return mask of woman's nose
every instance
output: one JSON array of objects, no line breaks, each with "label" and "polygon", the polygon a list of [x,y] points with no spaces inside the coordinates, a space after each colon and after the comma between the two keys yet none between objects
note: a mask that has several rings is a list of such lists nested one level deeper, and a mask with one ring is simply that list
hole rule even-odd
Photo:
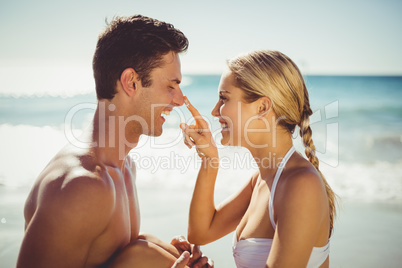
[{"label": "woman's nose", "polygon": [[221,106],[219,101],[218,101],[215,106],[211,112],[212,117],[213,116],[218,117],[220,116],[220,110],[219,112],[220,106]]}]

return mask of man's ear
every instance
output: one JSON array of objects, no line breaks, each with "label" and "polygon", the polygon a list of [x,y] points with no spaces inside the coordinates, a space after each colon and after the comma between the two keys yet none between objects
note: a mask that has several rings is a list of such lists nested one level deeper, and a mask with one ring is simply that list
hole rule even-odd
[{"label": "man's ear", "polygon": [[129,96],[133,96],[137,91],[138,87],[140,84],[140,80],[138,75],[134,69],[132,68],[126,68],[122,73],[120,78],[120,82],[125,93]]},{"label": "man's ear", "polygon": [[266,97],[262,97],[256,101],[258,101],[258,117],[259,119],[262,118],[270,112],[272,106],[272,102],[271,102],[270,98]]}]

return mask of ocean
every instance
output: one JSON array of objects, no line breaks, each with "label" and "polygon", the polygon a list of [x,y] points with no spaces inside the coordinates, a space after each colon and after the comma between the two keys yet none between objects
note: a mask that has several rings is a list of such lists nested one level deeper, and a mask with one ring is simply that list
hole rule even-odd
[{"label": "ocean", "polygon": [[[323,171],[341,197],[346,198],[402,202],[402,77],[344,76],[306,76],[305,80],[309,91],[311,106],[314,113],[311,119],[314,140]],[[3,187],[30,185],[41,170],[54,153],[67,142],[68,132],[77,133],[86,126],[91,119],[96,105],[96,98],[94,92],[67,97],[55,96],[0,96],[0,182]],[[161,156],[168,152],[173,152],[177,157],[190,155],[186,147],[182,146],[182,137],[178,126],[180,122],[191,123],[191,117],[184,107],[176,107],[164,125],[164,134],[157,138],[142,137],[141,145],[132,151],[132,155],[140,161],[138,156]],[[183,79],[182,90],[211,125],[212,131],[219,132],[219,123],[210,113],[217,100],[217,91],[220,75],[186,75]],[[248,155],[240,148],[220,148],[221,155],[228,156],[234,151]],[[299,136],[294,136],[294,142],[299,151],[303,151]],[[153,175],[158,172],[158,167],[151,168]],[[215,136],[219,144],[219,135]],[[374,195],[376,189],[381,191]],[[169,168],[174,169],[174,163]],[[180,170],[186,167],[176,167]]]},{"label": "ocean", "polygon": [[[390,204],[399,208],[402,204],[402,76],[312,76],[306,75],[305,80],[309,91],[312,110],[311,125],[321,170],[339,197],[340,204],[356,203],[363,204]],[[0,95],[0,259],[14,263],[23,233],[23,205],[27,193],[38,175],[55,153],[66,143],[76,139],[91,119],[96,105],[96,94],[87,92],[82,94],[68,95]],[[191,123],[191,116],[185,107],[176,107],[165,122],[163,135],[159,138],[141,137],[140,144],[129,153],[136,163],[138,176],[137,180],[144,231],[156,230],[163,239],[169,240],[173,235],[186,233],[188,207],[200,161],[194,150],[184,147],[179,122]],[[219,146],[219,134],[216,134],[220,156],[226,162],[219,171],[216,189],[216,203],[220,202],[238,189],[257,169],[249,153],[243,148]],[[217,91],[220,75],[184,75],[182,91],[210,124],[213,133],[219,133],[219,124],[210,114],[218,98]],[[222,262],[230,260],[230,237],[220,243],[229,243],[221,246],[229,249],[216,258]],[[298,135],[294,135],[294,144],[299,152],[304,152]],[[167,225],[160,226],[165,221]]]}]

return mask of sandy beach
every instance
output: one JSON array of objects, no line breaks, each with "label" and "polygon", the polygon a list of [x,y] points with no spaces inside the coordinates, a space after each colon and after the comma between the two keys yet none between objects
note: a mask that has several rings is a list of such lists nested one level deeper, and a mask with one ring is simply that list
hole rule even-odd
[{"label": "sandy beach", "polygon": [[[400,251],[402,247],[402,233],[399,228],[402,224],[402,204],[388,203],[373,203],[353,201],[344,201],[339,211],[339,217],[335,225],[335,230],[331,242],[330,267],[399,267],[402,262]],[[186,234],[188,209],[191,193],[187,187],[167,189],[155,185],[139,188],[139,193],[142,217],[141,230],[145,232],[150,232],[167,241],[177,234]],[[14,268],[23,234],[23,206],[29,188],[13,188],[0,186],[0,258],[1,268]],[[215,267],[223,268],[235,267],[231,251],[232,233],[220,240],[203,247],[203,252],[215,260]]]}]

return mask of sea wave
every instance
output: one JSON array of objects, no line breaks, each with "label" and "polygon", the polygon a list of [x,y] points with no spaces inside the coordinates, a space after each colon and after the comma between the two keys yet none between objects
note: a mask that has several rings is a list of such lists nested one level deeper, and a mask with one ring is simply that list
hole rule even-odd
[{"label": "sea wave", "polygon": [[[76,62],[63,62],[63,64],[52,62],[41,62],[39,65],[38,62],[24,62],[22,63],[12,63],[5,65],[0,65],[0,95],[5,96],[21,97],[32,96],[42,97],[45,96],[52,96],[71,97],[76,95],[87,94],[94,91],[95,87],[90,62],[87,64]],[[17,81],[21,81],[21,74],[24,74],[24,81],[29,81],[28,85],[23,85]]]},{"label": "sea wave", "polygon": [[[60,127],[20,125],[16,126],[3,124],[0,127],[0,146],[2,150],[0,154],[0,184],[4,187],[26,187],[31,185],[48,162],[59,149],[68,142],[64,133],[64,127]],[[158,187],[179,189],[183,191],[192,191],[201,162],[194,149],[190,150],[183,144],[181,130],[171,128],[165,130],[161,137],[155,138],[143,136],[138,147],[131,151],[130,156],[135,160],[138,177],[137,182],[140,188]],[[397,162],[377,161],[366,163],[340,160],[336,166],[322,162],[320,167],[337,194],[344,200],[358,200],[368,202],[374,201],[395,202],[402,202],[402,161]],[[257,166],[248,151],[242,148],[234,147],[221,147],[219,151],[221,160],[216,189],[217,193],[217,200],[222,200],[239,189],[252,174],[258,170]],[[303,154],[302,148],[297,149]]]}]

